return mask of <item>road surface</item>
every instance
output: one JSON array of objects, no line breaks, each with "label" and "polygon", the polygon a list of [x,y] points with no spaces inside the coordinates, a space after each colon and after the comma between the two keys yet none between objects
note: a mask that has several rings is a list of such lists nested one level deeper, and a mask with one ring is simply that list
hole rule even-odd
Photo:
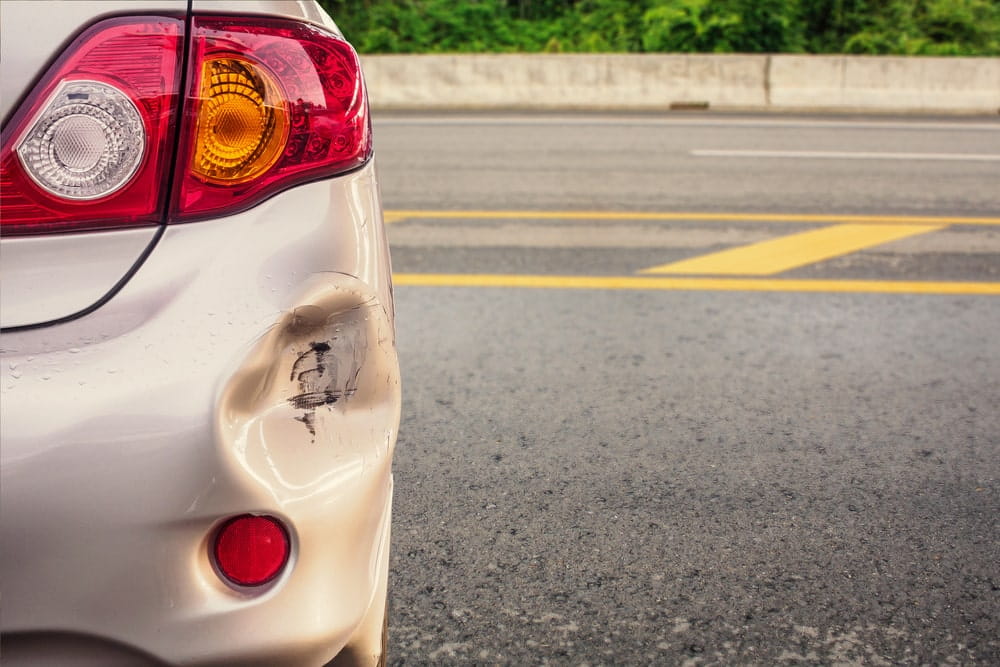
[{"label": "road surface", "polygon": [[391,664],[998,664],[1000,657],[1000,126],[995,119],[916,119],[672,114],[663,116],[531,115],[377,115],[374,126],[397,283],[398,334],[404,381],[404,411],[397,451],[390,615]]}]

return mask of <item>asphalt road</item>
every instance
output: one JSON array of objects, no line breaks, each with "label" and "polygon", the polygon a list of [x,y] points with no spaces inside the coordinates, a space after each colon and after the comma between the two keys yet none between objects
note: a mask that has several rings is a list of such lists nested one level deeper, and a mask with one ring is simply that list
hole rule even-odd
[{"label": "asphalt road", "polygon": [[[376,117],[376,150],[385,181],[386,204],[391,207],[435,209],[534,209],[783,211],[837,213],[997,214],[1000,177],[1000,124],[995,118],[929,119],[751,116],[698,115],[640,116],[410,116]],[[921,155],[923,159],[783,160],[778,158],[715,156],[691,151],[753,151],[856,152]],[[992,161],[940,159],[961,155],[991,157]]]},{"label": "asphalt road", "polygon": [[376,116],[377,148],[397,281],[397,324],[404,379],[404,413],[397,450],[390,617],[391,664],[1000,664],[1000,128],[996,119],[794,118],[673,114],[669,116]]}]

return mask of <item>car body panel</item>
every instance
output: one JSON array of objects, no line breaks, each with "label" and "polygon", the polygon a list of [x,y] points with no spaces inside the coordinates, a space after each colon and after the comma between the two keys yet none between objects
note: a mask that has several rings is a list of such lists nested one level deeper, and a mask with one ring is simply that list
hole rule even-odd
[{"label": "car body panel", "polygon": [[[391,461],[399,418],[400,398],[388,253],[373,162],[352,174],[300,186],[241,214],[215,220],[167,226],[154,251],[116,296],[93,312],[66,323],[3,335],[0,474],[5,647],[38,660],[26,647],[41,634],[50,646],[82,637],[177,664],[317,664],[354,639],[375,608],[382,605],[391,508]],[[292,565],[276,582],[258,590],[238,590],[222,582],[210,563],[208,544],[213,529],[229,516],[246,512],[265,513],[284,519],[293,531]]]},{"label": "car body panel", "polygon": [[231,0],[192,0],[191,10],[196,13],[206,13],[229,14],[238,13],[244,15],[248,13],[294,18],[323,26],[339,34],[340,32],[333,19],[312,0],[254,0],[235,3]]},{"label": "car body panel", "polygon": [[[127,230],[0,239],[3,268],[3,325],[9,329],[0,337],[0,501],[3,657],[5,664],[320,664],[337,654],[337,664],[372,664],[380,659],[385,615],[392,492],[391,463],[399,421],[400,393],[389,258],[374,160],[350,173],[295,186],[243,212],[210,220]],[[184,13],[188,0],[108,2],[5,2],[2,8],[4,114],[78,30],[109,14]],[[278,579],[256,588],[227,584],[213,565],[210,546],[215,530],[232,516],[249,513],[273,515],[286,524],[292,555]],[[336,28],[314,2],[198,2],[195,10],[278,15]]]},{"label": "car body panel", "polygon": [[[72,655],[81,664],[127,663],[141,656],[173,664],[319,664],[344,647],[360,659],[375,660],[384,609],[392,491],[391,462],[399,420],[400,396],[389,259],[374,161],[352,173],[291,188],[245,212],[217,219],[138,230],[2,240],[5,326],[33,324],[74,314],[114,287],[105,304],[63,322],[7,332],[0,339],[0,425],[4,440],[0,455],[4,660],[39,664]],[[209,544],[214,530],[229,517],[250,512],[276,516],[288,525],[292,543],[290,564],[276,581],[254,589],[226,585],[212,566]],[[43,27],[24,5],[62,26],[37,49],[54,53],[73,33],[104,13],[161,11],[187,2],[117,3],[4,3],[4,34]],[[332,21],[312,2],[198,2],[195,11],[278,14],[334,27]],[[9,89],[27,86],[41,68],[38,64]],[[57,264],[75,260],[83,264],[60,272]],[[4,58],[26,41],[4,44]],[[9,100],[5,68],[3,98]]]},{"label": "car body panel", "polygon": [[124,277],[152,244],[160,231],[157,226],[136,229],[113,231],[98,234],[63,235],[5,238],[0,241],[0,265],[3,269],[0,284],[0,326],[7,328],[34,325],[74,315],[96,304]]}]

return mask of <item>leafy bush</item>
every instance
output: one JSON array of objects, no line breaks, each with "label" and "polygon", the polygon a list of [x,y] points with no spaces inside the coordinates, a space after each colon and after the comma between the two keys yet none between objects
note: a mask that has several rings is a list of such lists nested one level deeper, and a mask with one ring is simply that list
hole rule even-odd
[{"label": "leafy bush", "polygon": [[563,14],[558,22],[562,32],[558,37],[564,40],[564,50],[587,52],[626,52],[641,50],[640,22],[643,3],[626,0],[583,0],[574,6],[573,11]]},{"label": "leafy bush", "polygon": [[661,0],[644,13],[642,23],[643,28],[642,43],[645,51],[714,52],[739,52],[754,53],[799,51],[802,47],[796,0]]}]

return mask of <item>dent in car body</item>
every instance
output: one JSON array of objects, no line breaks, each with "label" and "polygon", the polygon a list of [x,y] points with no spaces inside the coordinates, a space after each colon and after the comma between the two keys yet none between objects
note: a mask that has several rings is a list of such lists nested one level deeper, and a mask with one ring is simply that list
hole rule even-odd
[{"label": "dent in car body", "polygon": [[356,279],[342,274],[325,274],[311,279],[292,308],[258,341],[221,394],[217,415],[221,443],[256,480],[266,480],[275,495],[292,501],[312,488],[321,488],[332,480],[350,476],[352,468],[388,464],[398,422],[399,394],[398,364],[392,328],[385,310],[372,293]]},{"label": "dent in car body", "polygon": [[[53,327],[4,335],[2,479],[5,545],[0,560],[4,574],[5,648],[21,633],[42,633],[54,645],[53,629],[138,648],[170,664],[203,663],[317,664],[343,645],[356,655],[375,655],[381,630],[392,490],[391,455],[398,426],[400,401],[388,259],[374,168],[370,166],[337,179],[305,185],[231,218],[168,227],[155,252],[115,298],[84,318]],[[231,515],[249,512],[268,513],[289,522],[294,554],[286,573],[265,591],[238,591],[222,582],[211,567],[208,542],[214,528]],[[308,386],[347,388],[348,399],[316,406],[311,434],[292,398],[307,392],[293,375],[306,371],[315,342],[329,345],[323,364],[336,364],[337,382],[307,373]],[[346,341],[365,336],[364,356],[346,351]],[[65,567],[66,553],[88,577],[73,576]],[[87,521],[66,522],[83,509]],[[39,596],[39,581],[50,594]]]},{"label": "dent in car body", "polygon": [[[355,664],[364,664],[363,656],[378,657],[384,608],[389,526],[389,516],[361,510],[366,505],[387,508],[391,494],[390,468],[400,410],[400,383],[393,327],[386,311],[364,283],[345,274],[327,273],[311,278],[291,309],[258,341],[220,394],[216,416],[221,453],[271,494],[278,505],[294,516],[296,505],[313,506],[332,503],[358,505],[357,520],[349,534],[328,534],[319,525],[300,532],[294,566],[301,566],[308,556],[324,551],[319,541],[331,541],[356,568],[369,571],[369,578],[349,604],[369,610],[344,652]],[[375,535],[381,535],[374,554],[352,553],[349,545],[369,543]],[[312,567],[322,567],[323,563],[312,560]]]}]

